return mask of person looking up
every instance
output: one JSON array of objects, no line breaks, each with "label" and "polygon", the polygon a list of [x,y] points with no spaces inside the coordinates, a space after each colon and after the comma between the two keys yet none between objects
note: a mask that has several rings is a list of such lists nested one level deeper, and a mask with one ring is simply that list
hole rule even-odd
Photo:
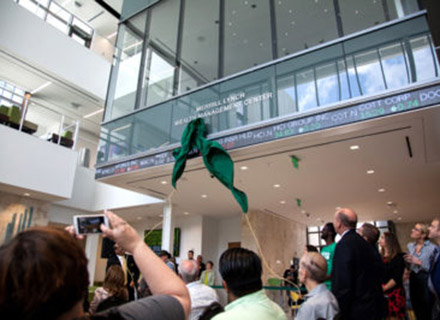
[{"label": "person looking up", "polygon": [[430,259],[436,247],[437,246],[428,240],[429,232],[427,225],[417,222],[411,231],[410,237],[416,241],[407,244],[408,253],[404,256],[405,260],[409,265],[410,274],[409,277],[409,293],[412,306],[417,319],[431,319],[432,306],[431,301],[427,287],[430,264]]},{"label": "person looking up", "polygon": [[299,281],[306,286],[308,293],[304,298],[304,301],[299,309],[298,313],[295,318],[296,320],[323,319],[333,319],[338,314],[339,310],[338,304],[336,299],[323,282],[327,277],[327,264],[325,259],[321,254],[314,252],[304,254],[300,261],[299,274]]},{"label": "person looking up", "polygon": [[339,208],[335,213],[333,223],[335,230],[341,237],[336,246],[333,261],[333,268],[331,277],[332,281],[332,291],[338,301],[341,319],[373,320],[382,319],[385,307],[381,284],[384,277],[384,265],[378,253],[355,231],[357,223],[357,215],[352,209],[346,208]]},{"label": "person looking up", "polygon": [[325,259],[327,263],[327,274],[325,284],[330,291],[331,289],[331,275],[333,263],[333,259],[334,253],[336,246],[335,240],[336,232],[334,228],[333,223],[329,222],[324,227],[321,232],[321,238],[326,242],[326,246],[321,249],[321,254]]},{"label": "person looking up", "polygon": [[270,300],[266,295],[262,287],[262,282],[261,278],[262,272],[261,259],[253,252],[243,248],[230,248],[221,255],[219,263],[219,268],[228,297],[229,304],[225,307],[225,311],[215,316],[212,320],[265,320],[269,319],[276,320],[287,320],[286,315],[279,305]]},{"label": "person looking up", "polygon": [[213,286],[215,283],[215,272],[213,269],[213,267],[214,265],[212,261],[207,261],[206,266],[206,270],[202,271],[200,278],[200,281],[204,284],[209,286]]},{"label": "person looking up", "polygon": [[369,223],[364,223],[358,230],[359,235],[363,238],[369,243],[376,248],[377,248],[377,243],[379,239],[380,233],[379,229],[373,225]]},{"label": "person looking up", "polygon": [[214,302],[218,302],[218,298],[215,290],[205,285],[198,281],[198,273],[199,267],[196,261],[192,260],[185,260],[179,264],[179,273],[187,288],[189,292],[191,300],[191,311],[189,316],[189,320],[198,320],[201,315],[206,308],[210,306]]},{"label": "person looking up", "polygon": [[403,255],[396,236],[390,232],[384,232],[379,239],[380,252],[385,264],[385,278],[382,287],[384,292],[388,298],[388,319],[404,319],[406,302],[405,293],[403,286],[403,275],[405,267]]}]

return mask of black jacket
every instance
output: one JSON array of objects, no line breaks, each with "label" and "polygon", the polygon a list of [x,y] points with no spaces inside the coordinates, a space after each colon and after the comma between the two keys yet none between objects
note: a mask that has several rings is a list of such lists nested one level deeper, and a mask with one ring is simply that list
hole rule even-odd
[{"label": "black jacket", "polygon": [[353,230],[349,230],[343,237],[336,246],[333,262],[332,277],[332,291],[338,301],[342,319],[373,320],[382,318],[386,304],[381,286],[384,276],[385,268],[381,258],[377,250],[367,242]]}]

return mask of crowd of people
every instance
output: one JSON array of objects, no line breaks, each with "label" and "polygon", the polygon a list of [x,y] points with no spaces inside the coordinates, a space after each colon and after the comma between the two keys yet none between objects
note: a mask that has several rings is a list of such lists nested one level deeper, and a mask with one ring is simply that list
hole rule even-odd
[{"label": "crowd of people", "polygon": [[[254,252],[244,248],[231,248],[222,253],[218,265],[222,284],[227,294],[228,303],[223,307],[216,292],[212,287],[215,283],[214,263],[208,260],[205,264],[201,255],[194,259],[194,252],[190,250],[186,259],[177,264],[166,250],[155,254],[132,227],[112,212],[105,212],[111,227],[101,226],[103,234],[114,241],[114,255],[108,259],[104,283],[95,290],[93,298],[88,305],[88,280],[87,259],[72,226],[64,231],[51,228],[33,228],[22,232],[0,248],[0,312],[2,319],[177,319],[204,320],[287,319],[286,312],[268,297],[263,288],[261,258]],[[289,292],[290,304],[295,310],[295,319],[407,319],[408,297],[417,320],[440,319],[440,267],[438,250],[440,243],[440,218],[434,219],[429,227],[417,222],[411,233],[412,242],[408,244],[407,253],[403,253],[395,234],[387,231],[381,234],[375,226],[367,223],[356,230],[358,219],[353,209],[341,208],[336,211],[333,221],[324,226],[321,235],[326,244],[321,250],[308,245],[299,260],[294,260],[290,268],[284,273],[285,283],[299,298],[294,300]],[[405,291],[405,278],[410,282]],[[338,233],[341,240],[335,242]]]}]

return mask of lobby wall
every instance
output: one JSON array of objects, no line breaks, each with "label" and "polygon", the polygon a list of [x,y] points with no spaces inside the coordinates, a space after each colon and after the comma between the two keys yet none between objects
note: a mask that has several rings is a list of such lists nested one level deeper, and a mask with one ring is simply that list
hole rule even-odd
[{"label": "lobby wall", "polygon": [[[277,275],[282,276],[285,269],[290,266],[290,262],[294,256],[298,257],[302,254],[304,246],[306,245],[306,225],[278,216],[259,211],[252,211],[248,213],[249,220],[259,242],[264,256],[269,266]],[[241,235],[242,247],[258,252],[257,244],[246,221],[245,216],[243,216],[241,222]],[[267,284],[267,279],[273,277],[263,263],[263,285]]]},{"label": "lobby wall", "polygon": [[[16,214],[15,223],[12,230],[12,235],[17,234],[20,218],[24,219],[26,209],[28,211],[26,223],[24,227],[26,229],[30,220],[30,226],[48,226],[50,203],[48,202],[34,199],[24,196],[20,196],[3,192],[0,192],[0,244],[4,244],[8,224],[12,222],[14,214]],[[32,218],[29,220],[29,214],[30,208],[33,208]]]}]

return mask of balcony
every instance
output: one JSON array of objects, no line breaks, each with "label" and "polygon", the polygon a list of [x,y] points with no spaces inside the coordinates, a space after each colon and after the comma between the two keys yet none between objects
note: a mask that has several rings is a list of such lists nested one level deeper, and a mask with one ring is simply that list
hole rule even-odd
[{"label": "balcony", "polygon": [[[435,93],[438,88],[419,89],[425,85],[438,80],[438,63],[424,13],[419,13],[400,20],[381,25],[271,62],[210,84],[142,110],[138,110],[121,118],[103,123],[101,134],[101,140],[98,152],[98,164],[97,177],[173,162],[170,150],[176,146],[187,123],[197,117],[204,118],[211,138],[221,142],[228,150],[346,124],[403,112],[431,105],[440,99]],[[167,83],[157,78],[155,95],[167,92]],[[116,165],[106,168],[110,163]]]}]

